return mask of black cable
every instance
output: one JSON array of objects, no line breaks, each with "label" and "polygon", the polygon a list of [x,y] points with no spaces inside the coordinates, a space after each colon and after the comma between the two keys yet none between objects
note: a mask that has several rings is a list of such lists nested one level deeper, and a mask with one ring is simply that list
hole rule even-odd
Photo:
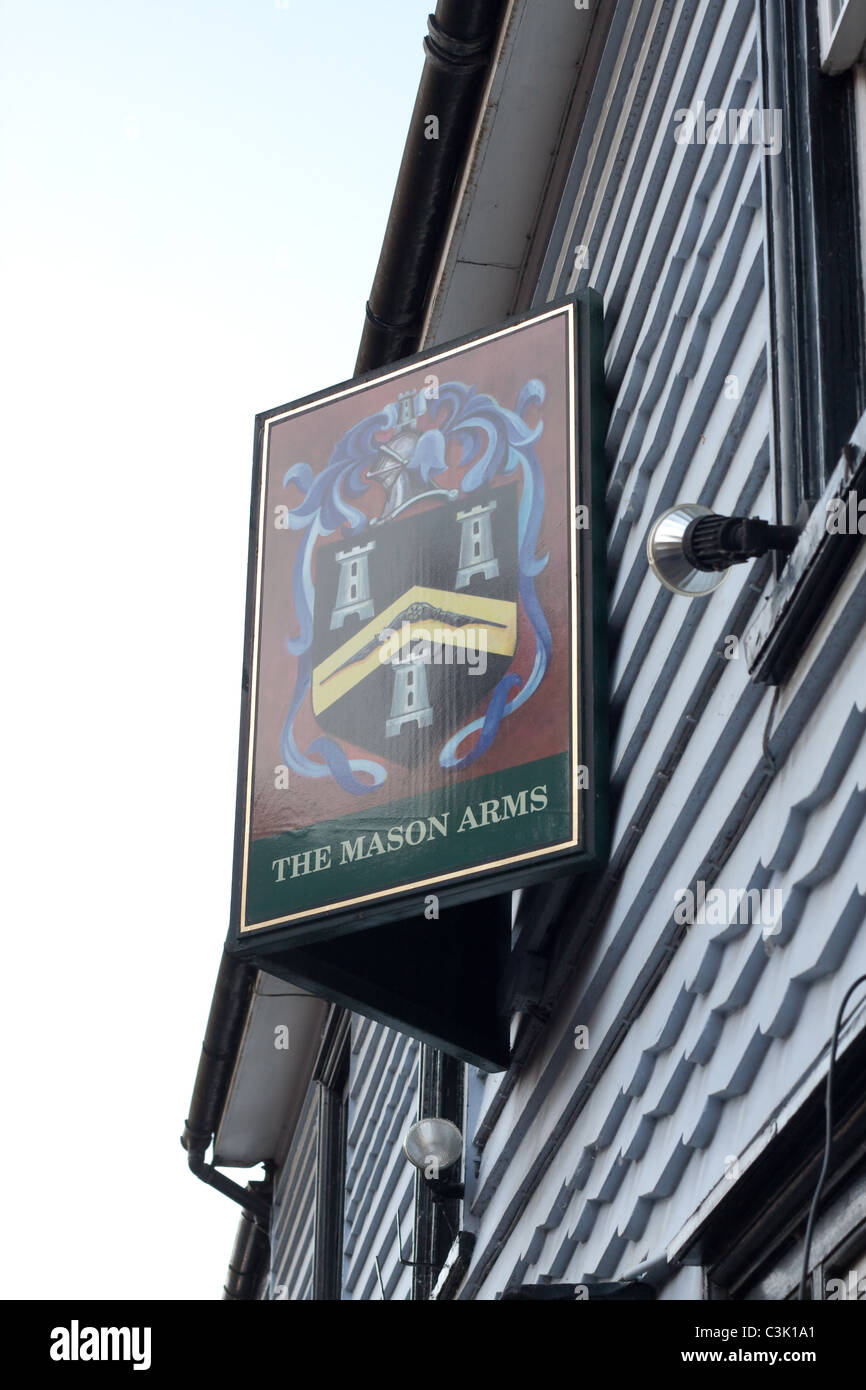
[{"label": "black cable", "polygon": [[800,1301],[806,1301],[806,1286],[809,1269],[809,1259],[815,1219],[829,1164],[833,1134],[832,1093],[837,1047],[845,1008],[851,995],[858,987],[866,982],[866,974],[853,982],[843,998],[837,1017],[832,1037],[825,1098],[826,1122],[825,1142],[823,1161],[808,1218],[805,1239],[802,1270],[798,1297]]},{"label": "black cable", "polygon": [[452,1243],[457,1240],[457,1234],[450,1220],[443,1204],[438,1204],[439,1213],[442,1217],[448,1230]]},{"label": "black cable", "polygon": [[778,771],[778,766],[769,745],[771,736],[770,732],[781,692],[782,686],[776,686],[762,735],[762,749],[765,762],[771,774],[775,775]]}]

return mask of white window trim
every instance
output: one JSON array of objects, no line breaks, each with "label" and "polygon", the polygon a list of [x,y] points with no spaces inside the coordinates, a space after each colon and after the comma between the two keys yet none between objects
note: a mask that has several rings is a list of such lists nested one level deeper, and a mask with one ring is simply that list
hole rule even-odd
[{"label": "white window trim", "polygon": [[854,77],[857,156],[862,257],[864,284],[866,284],[866,62],[856,65]]},{"label": "white window trim", "polygon": [[821,47],[821,66],[824,73],[832,75],[844,72],[856,63],[866,45],[866,0],[845,0],[840,14],[834,25],[831,0],[817,0],[818,5]]},{"label": "white window trim", "polygon": [[[793,617],[796,622],[800,604],[798,590],[814,566],[825,562],[828,544],[827,521],[829,503],[834,499],[847,499],[853,476],[859,471],[860,461],[866,454],[866,415],[864,413],[853,432],[847,447],[858,461],[852,470],[851,457],[843,453],[821,497],[812,507],[795,546],[779,576],[767,591],[755,617],[743,636],[747,667],[752,675],[760,665],[768,644],[773,638],[778,624]],[[787,687],[788,698],[798,689],[812,659],[803,660],[814,644],[821,618],[808,634],[804,634],[803,650],[779,683]],[[845,572],[851,573],[852,561]]]}]

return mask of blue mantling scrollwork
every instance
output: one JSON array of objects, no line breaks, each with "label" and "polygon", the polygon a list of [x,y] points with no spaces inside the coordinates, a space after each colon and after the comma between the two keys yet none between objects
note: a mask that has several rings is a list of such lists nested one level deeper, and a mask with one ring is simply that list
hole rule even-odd
[{"label": "blue mantling scrollwork", "polygon": [[[459,729],[440,750],[439,761],[443,768],[463,770],[491,747],[503,720],[529,700],[543,679],[552,653],[551,633],[535,592],[535,580],[549,558],[535,554],[544,507],[544,479],[534,447],[542,432],[541,420],[532,428],[524,418],[528,405],[542,405],[546,391],[540,379],[529,379],[519,393],[515,412],[502,406],[493,398],[457,381],[440,385],[437,399],[428,401],[423,391],[415,395],[415,416],[428,412],[429,422],[407,467],[427,486],[445,469],[447,444],[455,442],[460,446],[461,494],[469,495],[498,477],[520,471],[522,488],[518,519],[518,593],[534,632],[535,650],[532,670],[525,682],[512,671],[495,686],[484,714]],[[289,768],[308,778],[332,777],[345,791],[361,796],[384,784],[387,770],[374,759],[350,759],[335,740],[321,735],[302,752],[295,737],[294,722],[312,684],[313,597],[312,558],[317,539],[339,533],[348,540],[370,523],[366,514],[353,505],[371,486],[364,472],[375,463],[379,447],[373,436],[397,426],[397,404],[393,403],[353,427],[339,441],[326,468],[316,477],[307,463],[296,463],[284,474],[283,487],[295,487],[303,499],[288,513],[289,528],[305,532],[293,568],[293,594],[299,631],[287,640],[288,651],[298,657],[297,676],[281,738],[282,759]],[[461,756],[460,747],[480,730],[472,748]]]}]

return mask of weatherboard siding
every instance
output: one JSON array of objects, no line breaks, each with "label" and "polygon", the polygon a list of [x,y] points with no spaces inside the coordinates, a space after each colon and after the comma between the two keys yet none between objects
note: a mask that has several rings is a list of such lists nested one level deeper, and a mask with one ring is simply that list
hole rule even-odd
[{"label": "weatherboard siding", "polygon": [[318,1096],[316,1084],[310,1084],[287,1156],[276,1177],[271,1234],[272,1255],[269,1284],[264,1294],[266,1298],[293,1301],[312,1299],[318,1128]]},{"label": "weatherboard siding", "polygon": [[401,1148],[406,1131],[418,1116],[420,1043],[381,1025],[355,1015],[352,1021],[347,1145],[343,1277],[343,1297],[348,1299],[381,1300],[379,1274],[386,1299],[405,1299],[411,1297],[411,1267],[401,1262],[396,1230],[398,1210],[402,1229],[404,1261],[412,1260],[414,1216],[415,1170],[409,1165]]},{"label": "weatherboard siding", "polygon": [[[386,1299],[411,1297],[411,1266],[400,1261],[397,1238],[397,1211],[402,1225],[404,1261],[413,1259],[415,1176],[402,1151],[402,1138],[417,1117],[420,1046],[415,1040],[359,1016],[353,1016],[350,1060],[343,1243],[343,1299],[381,1299],[377,1261]],[[292,1301],[312,1299],[315,1238],[319,1086],[311,1081],[288,1153],[277,1173],[271,1237],[270,1281],[264,1297]]]},{"label": "weatherboard siding", "polygon": [[[709,106],[747,108],[759,102],[752,0],[634,6],[626,45],[607,57],[611,85],[592,97],[600,133],[581,140],[535,303],[590,284],[604,295],[610,428],[607,441],[612,664],[612,849],[594,935],[576,966],[571,987],[492,1127],[468,1190],[467,1222],[478,1238],[460,1298],[492,1298],[513,1280],[579,1282],[585,1273],[612,1277],[664,1252],[709,1193],[735,1184],[737,1159],[797,1084],[817,1068],[846,986],[866,965],[863,919],[866,686],[862,648],[856,648],[866,577],[855,570],[829,609],[807,678],[795,677],[775,702],[772,690],[749,683],[744,660],[724,660],[724,638],[742,632],[756,609],[756,566],[742,566],[709,599],[690,602],[663,591],[646,568],[645,542],[652,520],[678,499],[700,501],[720,511],[773,515],[760,150],[748,145],[677,145],[674,112],[703,98]],[[673,918],[677,893],[702,879],[713,888],[780,890],[784,909],[776,931],[736,924],[679,926]],[[495,1107],[500,1077],[485,1081],[479,1122]],[[663,1296],[701,1296],[686,1270]],[[757,807],[746,834],[729,850],[753,801]],[[576,1026],[589,1028],[589,1047],[575,1049]],[[585,901],[574,894],[574,925],[585,915]]]},{"label": "weatherboard siding", "polygon": [[[737,1161],[791,1094],[819,1070],[842,994],[866,968],[864,814],[866,810],[866,662],[861,637],[866,590],[863,557],[849,571],[792,678],[778,691],[749,682],[744,658],[724,659],[725,638],[745,632],[771,579],[769,562],[737,567],[711,598],[689,602],[662,589],[646,567],[645,543],[652,520],[677,500],[700,501],[722,512],[773,516],[761,152],[750,144],[677,144],[675,113],[696,103],[742,109],[759,104],[754,0],[643,0],[618,7],[533,301],[538,306],[587,285],[599,290],[605,303],[612,736],[612,831],[609,863],[590,893],[577,882],[559,936],[577,941],[569,986],[514,1086],[469,1068],[465,1227],[477,1238],[459,1299],[493,1299],[511,1282],[580,1282],[585,1274],[613,1277],[664,1253],[707,1198],[736,1191]],[[411,1258],[414,1173],[402,1155],[402,1137],[417,1113],[419,1045],[358,1017],[353,1020],[343,1297],[378,1300],[377,1256],[387,1299],[409,1297],[411,1282],[396,1245],[396,1211],[401,1210],[406,1258]],[[678,895],[703,880],[709,889],[780,892],[783,912],[769,930],[748,923],[680,925],[673,914]],[[683,1270],[661,1296],[700,1298],[700,1270]],[[578,1026],[589,1029],[587,1048],[574,1047]]]}]

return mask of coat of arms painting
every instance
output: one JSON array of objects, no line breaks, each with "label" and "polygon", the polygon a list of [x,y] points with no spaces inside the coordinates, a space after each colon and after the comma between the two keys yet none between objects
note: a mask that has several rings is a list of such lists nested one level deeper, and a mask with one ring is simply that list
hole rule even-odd
[{"label": "coat of arms painting", "polygon": [[247,660],[248,695],[242,748],[239,933],[332,918],[362,925],[371,904],[429,903],[473,885],[483,891],[503,870],[574,851],[580,836],[579,769],[588,762],[579,745],[578,545],[580,512],[574,306],[571,302],[259,417],[250,578]]}]

